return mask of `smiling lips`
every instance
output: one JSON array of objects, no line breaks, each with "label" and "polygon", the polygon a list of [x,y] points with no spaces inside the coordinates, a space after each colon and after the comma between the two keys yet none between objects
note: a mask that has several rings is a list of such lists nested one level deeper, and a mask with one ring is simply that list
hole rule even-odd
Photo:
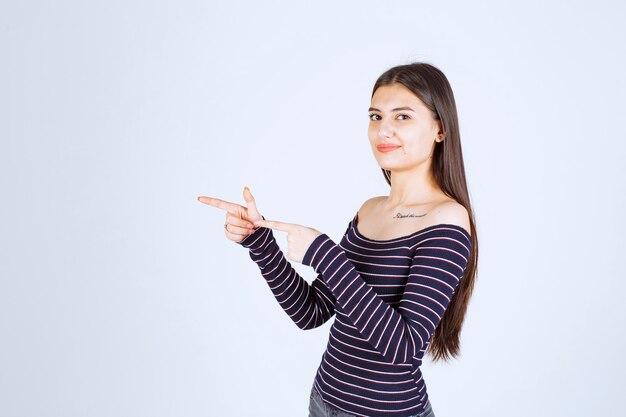
[{"label": "smiling lips", "polygon": [[389,152],[399,148],[401,146],[397,145],[378,145],[377,148],[378,151],[383,152]]}]

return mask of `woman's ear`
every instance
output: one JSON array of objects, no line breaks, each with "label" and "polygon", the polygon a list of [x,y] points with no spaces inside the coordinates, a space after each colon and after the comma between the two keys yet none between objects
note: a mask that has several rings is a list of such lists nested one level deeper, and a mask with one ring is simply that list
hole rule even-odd
[{"label": "woman's ear", "polygon": [[436,142],[440,142],[444,140],[445,138],[443,131],[441,122],[440,120],[436,120],[436,124],[437,134],[436,139],[435,137]]}]

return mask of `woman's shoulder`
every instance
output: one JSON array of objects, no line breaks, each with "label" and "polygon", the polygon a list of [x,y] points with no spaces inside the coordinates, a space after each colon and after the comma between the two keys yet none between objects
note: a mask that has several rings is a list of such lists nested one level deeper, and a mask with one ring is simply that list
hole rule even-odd
[{"label": "woman's shoulder", "polygon": [[433,224],[452,224],[464,228],[471,236],[471,225],[468,211],[463,205],[452,199],[449,199],[437,204],[431,211],[432,216],[431,220]]},{"label": "woman's shoulder", "polygon": [[388,198],[389,197],[382,195],[384,196],[375,196],[365,200],[361,206],[361,208],[367,208],[367,207],[378,203]]},{"label": "woman's shoulder", "polygon": [[368,199],[363,202],[357,212],[357,215],[360,219],[362,214],[364,217],[369,211],[379,203],[383,201],[388,197],[386,196],[376,196]]}]

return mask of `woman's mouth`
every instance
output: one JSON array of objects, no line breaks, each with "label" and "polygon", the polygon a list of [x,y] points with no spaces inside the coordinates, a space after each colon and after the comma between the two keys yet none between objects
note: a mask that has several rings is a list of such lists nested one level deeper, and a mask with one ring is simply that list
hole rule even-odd
[{"label": "woman's mouth", "polygon": [[378,144],[377,149],[379,152],[389,152],[399,148],[401,147],[398,145],[379,145]]}]

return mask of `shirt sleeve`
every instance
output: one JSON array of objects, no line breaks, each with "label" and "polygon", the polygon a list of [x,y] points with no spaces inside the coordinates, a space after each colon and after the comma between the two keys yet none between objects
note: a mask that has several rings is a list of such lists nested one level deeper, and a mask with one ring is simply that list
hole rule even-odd
[{"label": "shirt sleeve", "polygon": [[451,299],[464,272],[470,253],[471,242],[467,236],[456,229],[443,227],[434,229],[416,245],[412,257],[409,274],[403,296],[397,309],[384,302],[380,296],[367,284],[347,257],[343,249],[334,243],[325,233],[315,238],[303,257],[303,264],[311,266],[318,272],[337,300],[336,304],[346,313],[349,319],[363,337],[390,363],[418,366],[421,361],[417,358],[420,351],[425,350]]},{"label": "shirt sleeve", "polygon": [[321,273],[310,284],[295,270],[278,245],[270,228],[259,227],[251,234],[247,236],[239,243],[249,249],[249,256],[258,266],[279,304],[299,328],[306,330],[321,326],[333,316],[335,312],[334,308],[336,301],[335,297],[321,278]]}]

